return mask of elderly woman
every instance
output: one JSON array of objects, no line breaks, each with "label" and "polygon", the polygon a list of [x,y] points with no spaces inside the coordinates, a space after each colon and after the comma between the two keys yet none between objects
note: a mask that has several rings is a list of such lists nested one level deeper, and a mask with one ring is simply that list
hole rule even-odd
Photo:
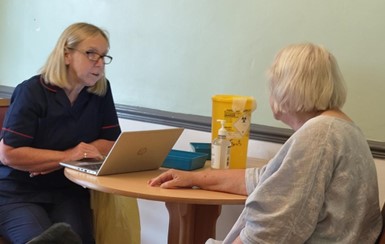
[{"label": "elderly woman", "polygon": [[[150,185],[166,188],[189,187],[196,186],[204,189],[248,195],[244,210],[223,243],[374,243],[381,230],[382,223],[379,205],[377,176],[374,161],[365,137],[356,124],[341,110],[346,98],[346,90],[336,61],[332,54],[322,47],[307,43],[288,46],[278,53],[269,71],[270,97],[270,104],[275,118],[290,126],[295,132],[282,147],[275,157],[263,168],[252,168],[244,170],[208,170],[197,172],[185,172],[170,170],[149,181]],[[210,239],[207,243],[218,242]]]}]

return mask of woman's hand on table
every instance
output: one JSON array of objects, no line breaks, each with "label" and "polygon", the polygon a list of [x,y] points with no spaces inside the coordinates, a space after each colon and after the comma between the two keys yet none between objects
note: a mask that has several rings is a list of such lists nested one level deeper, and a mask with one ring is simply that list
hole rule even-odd
[{"label": "woman's hand on table", "polygon": [[196,171],[183,171],[171,169],[148,181],[149,186],[158,186],[162,188],[190,188],[195,187],[206,190],[225,192],[237,194],[242,195],[247,195],[245,181],[245,169],[219,170],[213,170],[209,169]]},{"label": "woman's hand on table", "polygon": [[157,177],[149,180],[148,183],[151,186],[158,186],[162,188],[184,188],[193,187],[193,174],[192,172],[188,172],[172,169],[170,169]]}]

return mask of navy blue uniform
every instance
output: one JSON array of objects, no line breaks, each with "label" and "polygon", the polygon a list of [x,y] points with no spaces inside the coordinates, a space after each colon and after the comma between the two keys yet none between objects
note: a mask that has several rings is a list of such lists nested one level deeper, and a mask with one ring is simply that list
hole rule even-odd
[{"label": "navy blue uniform", "polygon": [[[15,89],[11,99],[11,103],[4,121],[1,136],[5,144],[14,147],[29,147],[56,150],[64,150],[75,147],[81,142],[89,143],[98,139],[116,140],[121,131],[116,112],[109,82],[106,96],[99,96],[87,92],[87,86],[82,90],[72,106],[63,89],[58,87],[45,84],[39,74],[18,85]],[[63,174],[63,169],[44,175],[39,175],[31,178],[28,172],[17,170],[4,165],[0,164],[0,231],[4,232],[5,219],[1,216],[9,211],[8,206],[13,204],[38,203],[52,208],[65,202],[69,199],[84,201],[85,208],[89,201],[89,191],[69,181]],[[66,209],[66,215],[72,215]]]}]

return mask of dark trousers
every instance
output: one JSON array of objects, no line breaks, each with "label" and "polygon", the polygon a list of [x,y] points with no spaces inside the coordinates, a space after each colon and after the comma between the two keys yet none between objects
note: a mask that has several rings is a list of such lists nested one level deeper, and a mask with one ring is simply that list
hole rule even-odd
[{"label": "dark trousers", "polygon": [[89,244],[94,243],[92,221],[92,213],[90,206],[89,198],[70,198],[58,203],[53,204],[41,203],[13,203],[0,206],[0,234],[13,243],[18,244],[23,244],[35,237],[39,235],[55,223],[62,222],[69,224],[73,230],[75,232],[80,236],[84,244]]}]

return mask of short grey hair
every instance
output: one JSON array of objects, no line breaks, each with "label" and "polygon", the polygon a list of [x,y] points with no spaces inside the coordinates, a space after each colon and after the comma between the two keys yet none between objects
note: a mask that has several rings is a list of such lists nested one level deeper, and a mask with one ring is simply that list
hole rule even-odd
[{"label": "short grey hair", "polygon": [[322,111],[330,109],[342,108],[346,100],[347,93],[345,83],[335,58],[332,54],[323,47],[309,43],[291,45],[281,50],[276,57],[268,72],[270,91],[270,100],[273,112],[307,112]]}]

